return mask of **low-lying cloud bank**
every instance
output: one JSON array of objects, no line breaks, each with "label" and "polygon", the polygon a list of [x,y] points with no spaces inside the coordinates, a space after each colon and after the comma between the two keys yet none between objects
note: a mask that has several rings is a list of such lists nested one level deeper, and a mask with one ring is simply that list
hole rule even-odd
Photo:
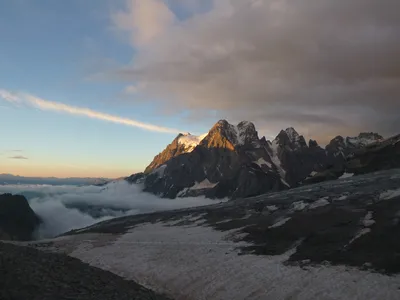
[{"label": "low-lying cloud bank", "polygon": [[85,186],[81,187],[75,186],[28,185],[8,185],[0,186],[0,193],[4,193],[23,194],[29,201],[30,205],[37,215],[41,217],[44,223],[39,230],[38,234],[38,238],[46,238],[53,237],[67,231],[88,226],[101,221],[116,217],[141,213],[147,213],[157,211],[191,207],[217,203],[217,201],[208,199],[203,197],[175,199],[163,199],[151,194],[142,192],[141,187],[137,185],[131,185],[124,181],[117,181],[102,187],[94,186]]}]

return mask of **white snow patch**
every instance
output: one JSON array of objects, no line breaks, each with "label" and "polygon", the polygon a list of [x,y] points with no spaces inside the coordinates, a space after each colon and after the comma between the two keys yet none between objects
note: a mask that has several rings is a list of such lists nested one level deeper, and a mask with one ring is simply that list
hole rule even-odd
[{"label": "white snow patch", "polygon": [[275,211],[279,209],[276,205],[271,205],[273,206],[266,206],[268,211],[274,212]]},{"label": "white snow patch", "polygon": [[375,220],[372,219],[373,215],[373,213],[372,211],[368,211],[364,218],[363,217],[362,223],[364,227],[364,228],[359,231],[354,238],[350,241],[348,245],[349,245],[362,236],[371,232],[371,230],[369,227],[376,223]]},{"label": "white snow patch", "polygon": [[366,137],[347,137],[345,141],[346,141],[346,144],[351,144],[355,146],[360,147],[366,146],[377,142],[381,140],[376,138],[375,139],[372,135],[370,138]]},{"label": "white snow patch", "polygon": [[358,232],[354,238],[350,241],[348,245],[349,245],[355,241],[357,239],[364,235],[369,233],[370,231],[371,233],[371,229],[369,228],[364,228]]},{"label": "white snow patch", "polygon": [[[70,255],[90,264],[135,281],[158,292],[165,293],[172,298],[178,300],[189,299],[193,300],[208,299],[222,300],[263,299],[269,300],[282,299],[310,300],[329,299],[379,299],[394,300],[400,299],[400,277],[373,273],[346,266],[311,266],[306,270],[299,267],[284,265],[290,254],[274,256],[250,255],[238,255],[237,247],[251,245],[243,242],[237,243],[224,239],[232,233],[215,231],[210,227],[170,227],[155,223],[141,225],[117,239],[110,235],[75,235],[62,240],[55,240],[55,246],[71,253]],[[95,244],[102,240],[102,245]]]},{"label": "white snow patch", "polygon": [[345,200],[349,197],[346,195],[344,195],[342,196],[335,200],[341,201]]},{"label": "white snow patch", "polygon": [[313,209],[324,206],[328,205],[331,203],[328,201],[328,197],[324,197],[312,203],[309,207],[309,209]]},{"label": "white snow patch", "polygon": [[344,173],[343,175],[338,178],[341,179],[352,177],[354,174],[352,173]]},{"label": "white snow patch", "polygon": [[281,177],[281,182],[288,187],[290,187],[290,185],[282,178]]},{"label": "white snow patch", "polygon": [[207,178],[202,181],[203,182],[197,183],[196,181],[195,185],[190,188],[190,190],[208,189],[210,189],[216,186],[219,183],[211,183]]},{"label": "white snow patch", "polygon": [[363,222],[364,227],[369,227],[376,223],[375,220],[372,219],[373,214],[372,210],[371,212],[370,210],[364,218],[362,222]]},{"label": "white snow patch", "polygon": [[[252,123],[247,121],[243,121],[236,125],[237,126],[231,125],[231,127],[234,132],[233,136],[234,135],[236,135],[236,145],[243,145],[245,144],[247,135],[246,134],[247,130]],[[256,144],[255,146],[257,146]]]},{"label": "white snow patch", "polygon": [[236,126],[233,125],[233,129],[235,133],[236,137],[236,144],[239,145],[243,145],[245,142],[245,136],[243,135],[242,134],[241,130]]},{"label": "white snow patch", "polygon": [[281,164],[281,162],[278,156],[278,148],[279,146],[276,141],[273,141],[270,145],[270,147],[272,152],[270,157],[273,163],[276,167],[278,171],[281,178],[282,183],[289,187],[291,186],[285,181],[285,179],[286,172],[283,168]]},{"label": "white snow patch", "polygon": [[262,157],[260,158],[256,161],[253,162],[255,163],[261,167],[264,165],[266,165],[270,168],[272,167],[271,163],[268,162],[263,158]]},{"label": "white snow patch", "polygon": [[208,134],[208,133],[199,136],[188,134],[190,133],[187,133],[178,139],[178,143],[184,145],[185,147],[185,151],[188,152],[192,152],[199,144]]},{"label": "white snow patch", "polygon": [[298,202],[293,202],[292,205],[292,209],[295,211],[301,211],[308,207],[308,204],[302,201],[296,201]]},{"label": "white snow patch", "polygon": [[227,223],[233,221],[233,219],[224,219],[226,220],[219,221],[214,224],[222,224]]},{"label": "white snow patch", "polygon": [[177,193],[177,197],[180,197],[185,196],[186,192],[190,189],[188,188],[184,188],[184,189]]},{"label": "white snow patch", "polygon": [[279,227],[283,225],[288,221],[292,218],[291,217],[287,217],[287,218],[282,219],[279,221],[268,227],[270,228],[274,228]]},{"label": "white snow patch", "polygon": [[380,194],[379,200],[387,200],[400,196],[400,187],[399,189],[393,190],[389,190],[384,192]]}]

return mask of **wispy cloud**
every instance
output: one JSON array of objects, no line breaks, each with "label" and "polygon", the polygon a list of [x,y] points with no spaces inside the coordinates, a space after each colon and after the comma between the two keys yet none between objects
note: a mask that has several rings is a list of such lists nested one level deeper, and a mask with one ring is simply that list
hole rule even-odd
[{"label": "wispy cloud", "polygon": [[24,160],[29,159],[27,157],[20,155],[15,155],[17,156],[13,156],[9,157],[9,159],[13,159]]},{"label": "wispy cloud", "polygon": [[24,104],[35,107],[42,110],[51,111],[55,111],[75,115],[83,116],[95,119],[116,123],[139,128],[150,131],[165,133],[171,133],[175,134],[180,132],[179,130],[156,125],[142,122],[135,120],[92,110],[87,108],[72,106],[61,103],[45,100],[35,96],[25,93],[13,93],[9,91],[0,89],[0,97],[11,103]]},{"label": "wispy cloud", "polygon": [[20,102],[19,98],[15,95],[5,90],[0,89],[0,97],[11,103],[18,103]]}]

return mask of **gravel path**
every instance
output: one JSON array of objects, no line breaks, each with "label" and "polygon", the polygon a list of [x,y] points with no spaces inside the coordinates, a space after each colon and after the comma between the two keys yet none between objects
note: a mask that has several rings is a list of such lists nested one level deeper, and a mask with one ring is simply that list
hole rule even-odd
[{"label": "gravel path", "polygon": [[84,263],[77,259],[61,254],[46,253],[32,248],[12,245],[0,242],[0,300],[28,300],[48,300],[52,299],[57,300],[67,299],[82,300],[91,299],[95,300],[110,299],[122,300],[126,299],[149,300],[167,300],[168,298],[157,294],[131,281],[125,280],[113,273],[96,268]]}]

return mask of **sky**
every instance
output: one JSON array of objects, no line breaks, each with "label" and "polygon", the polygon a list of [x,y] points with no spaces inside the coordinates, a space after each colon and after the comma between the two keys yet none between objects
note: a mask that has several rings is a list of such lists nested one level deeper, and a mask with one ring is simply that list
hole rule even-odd
[{"label": "sky", "polygon": [[140,171],[180,132],[204,133],[220,118],[235,123],[244,120],[254,121],[260,136],[274,137],[281,129],[293,126],[308,138],[317,139],[322,145],[337,135],[356,135],[362,131],[375,131],[387,137],[400,132],[400,41],[398,37],[400,31],[399,4],[397,0],[336,0],[87,0],[51,1],[12,0],[0,2],[0,173],[11,173],[26,176],[59,176],[120,177]]}]

